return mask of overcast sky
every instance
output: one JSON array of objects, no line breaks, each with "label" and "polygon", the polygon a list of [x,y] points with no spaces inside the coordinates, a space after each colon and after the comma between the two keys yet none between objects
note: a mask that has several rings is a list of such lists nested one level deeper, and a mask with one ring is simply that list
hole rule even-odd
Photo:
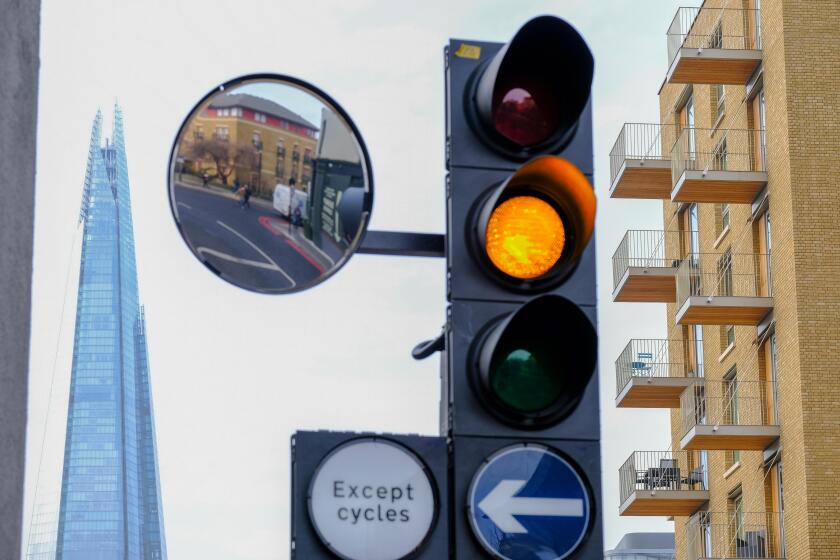
[{"label": "overcast sky", "polygon": [[[46,427],[48,447],[61,443],[69,377],[80,239],[76,228],[91,122],[100,106],[109,132],[113,101],[118,97],[124,112],[141,297],[146,309],[165,524],[170,558],[214,560],[286,559],[289,546],[289,436],[297,429],[365,430],[438,434],[439,365],[436,357],[419,363],[409,358],[413,344],[437,334],[445,318],[444,261],[358,255],[328,283],[292,296],[265,296],[240,291],[213,276],[191,255],[173,225],[166,194],[167,159],[177,130],[190,108],[211,88],[239,75],[257,72],[291,73],[315,84],[340,102],[359,126],[371,155],[376,183],[372,229],[444,232],[444,97],[442,49],[450,37],[506,42],[531,17],[547,13],[568,18],[588,40],[597,61],[594,83],[600,343],[605,543],[609,549],[628,531],[673,529],[663,518],[618,518],[618,469],[633,450],[657,450],[669,447],[667,411],[615,409],[615,360],[630,338],[665,338],[664,304],[611,304],[611,257],[626,229],[662,229],[659,202],[608,200],[608,154],[623,122],[657,122],[657,90],[666,72],[666,31],[679,0],[438,1],[402,2],[368,0],[299,2],[240,0],[236,2],[149,0],[145,2],[43,0],[42,22],[28,472],[29,511]],[[46,487],[51,477],[45,467],[39,478]],[[53,412],[46,421],[51,384]]]}]

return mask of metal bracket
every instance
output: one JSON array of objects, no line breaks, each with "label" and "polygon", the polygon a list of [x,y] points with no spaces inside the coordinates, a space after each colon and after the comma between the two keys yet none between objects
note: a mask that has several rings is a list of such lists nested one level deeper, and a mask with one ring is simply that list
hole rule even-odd
[{"label": "metal bracket", "polygon": [[421,342],[414,347],[412,351],[412,357],[416,360],[422,360],[430,356],[436,352],[440,352],[445,350],[445,329],[437,338]]},{"label": "metal bracket", "polygon": [[445,254],[445,234],[434,234],[403,232],[381,231],[367,231],[363,240],[357,252],[361,254],[444,258]]}]

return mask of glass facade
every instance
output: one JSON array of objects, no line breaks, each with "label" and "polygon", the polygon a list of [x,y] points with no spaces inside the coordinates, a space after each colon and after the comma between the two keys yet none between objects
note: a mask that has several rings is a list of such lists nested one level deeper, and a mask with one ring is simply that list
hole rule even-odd
[{"label": "glass facade", "polygon": [[166,557],[143,310],[139,304],[129,186],[121,110],[116,106],[111,141],[101,142],[102,117],[99,112],[93,124],[80,218],[84,226],[69,403],[66,431],[55,554],[55,560],[162,560]]}]

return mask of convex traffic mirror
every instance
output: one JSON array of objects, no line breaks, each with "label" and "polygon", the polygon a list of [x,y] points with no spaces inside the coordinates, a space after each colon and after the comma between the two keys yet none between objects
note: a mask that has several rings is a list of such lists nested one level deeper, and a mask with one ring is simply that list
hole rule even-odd
[{"label": "convex traffic mirror", "polygon": [[171,208],[180,233],[195,256],[216,275],[241,288],[264,293],[285,293],[303,290],[320,283],[341,268],[359,247],[369,220],[374,195],[370,159],[359,132],[345,111],[324,92],[298,79],[274,75],[253,75],[233,80],[214,89],[196,104],[179,130],[170,159],[168,188]]}]

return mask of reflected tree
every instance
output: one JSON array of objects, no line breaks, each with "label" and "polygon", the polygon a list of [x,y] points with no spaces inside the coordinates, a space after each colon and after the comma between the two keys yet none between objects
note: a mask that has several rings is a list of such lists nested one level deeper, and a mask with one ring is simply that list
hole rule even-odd
[{"label": "reflected tree", "polygon": [[256,169],[258,160],[258,153],[253,145],[243,145],[232,143],[225,139],[214,137],[205,139],[197,139],[190,145],[189,152],[194,159],[209,159],[213,161],[216,170],[216,174],[222,181],[224,185],[228,185],[228,179],[237,167],[243,167],[249,170]]}]

